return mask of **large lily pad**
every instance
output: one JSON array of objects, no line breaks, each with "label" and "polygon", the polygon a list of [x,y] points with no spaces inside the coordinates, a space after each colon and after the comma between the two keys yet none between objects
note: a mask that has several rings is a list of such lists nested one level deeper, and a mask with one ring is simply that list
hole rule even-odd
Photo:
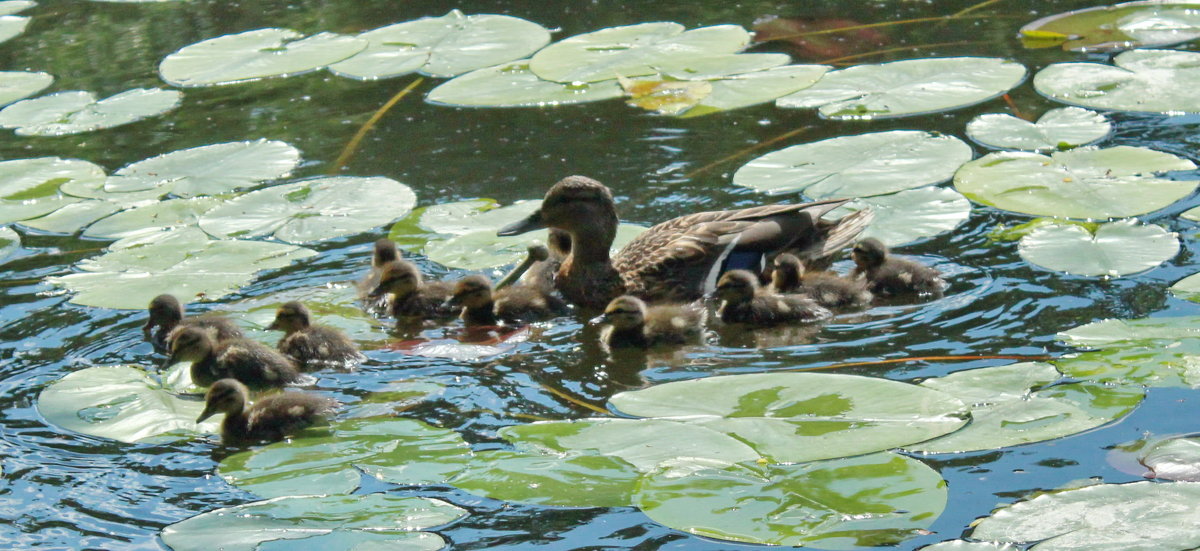
[{"label": "large lily pad", "polygon": [[832,211],[826,218],[835,218],[867,208],[874,212],[874,217],[866,230],[861,234],[859,238],[874,237],[890,247],[896,247],[940,234],[954,229],[969,217],[971,208],[970,202],[956,191],[941,187],[928,186],[887,195],[882,195],[853,200]]},{"label": "large lily pad", "polygon": [[955,57],[906,60],[880,64],[854,66],[827,74],[815,85],[777,100],[777,105],[786,108],[817,108],[823,117],[834,119],[871,119],[906,116],[938,112],[970,106],[997,97],[1021,83],[1025,76],[1025,67],[1015,62],[997,58]]},{"label": "large lily pad", "polygon": [[151,88],[140,88],[128,90],[101,100],[88,91],[66,91],[14,103],[0,110],[0,127],[16,129],[16,134],[26,136],[55,136],[88,132],[127,124],[172,110],[182,102],[182,93],[177,91]]},{"label": "large lily pad", "polygon": [[1023,43],[1029,48],[1048,47],[1061,44],[1063,50],[1084,52],[1109,51],[1150,46],[1160,46],[1189,41],[1200,36],[1200,2],[1150,0],[1124,3],[1110,6],[1101,6],[1071,11],[1042,18],[1023,26],[1020,31]]},{"label": "large lily pad", "polygon": [[174,86],[191,87],[232,84],[270,77],[295,75],[313,71],[346,59],[365,49],[369,42],[359,38],[322,32],[305,38],[303,34],[288,29],[266,28],[213,38],[187,46],[165,57],[158,68],[163,80]]},{"label": "large lily pad", "polygon": [[622,88],[615,79],[589,83],[561,83],[542,79],[529,70],[528,61],[517,61],[466,73],[442,84],[430,91],[426,98],[429,102],[453,106],[476,107],[535,107],[572,104],[613,99],[623,96]]},{"label": "large lily pad", "polygon": [[[389,178],[381,177],[326,177],[265,188],[234,198],[207,212],[199,220],[200,227],[210,234],[220,237],[250,238],[268,236],[290,243],[308,243],[360,233],[393,221],[406,215],[417,201],[415,195],[409,187]],[[381,209],[381,202],[387,205]]]},{"label": "large lily pad", "polygon": [[63,195],[60,191],[61,186],[74,182],[102,181],[105,177],[105,169],[87,161],[54,157],[41,157],[0,162],[0,223],[5,223],[39,217],[52,212],[68,204],[79,202],[78,198]]},{"label": "large lily pad", "polygon": [[0,42],[5,42],[23,33],[28,25],[30,18],[26,16],[8,15],[2,15],[0,18]]},{"label": "large lily pad", "polygon": [[1089,430],[1124,416],[1140,403],[1145,394],[1139,386],[1115,387],[1093,382],[1056,383],[1063,377],[1052,365],[1043,363],[1019,363],[1011,365],[962,371],[942,377],[928,379],[920,384],[954,395],[971,407],[971,423],[956,432],[905,448],[911,451],[930,453],[955,453],[998,448],[1053,439]]},{"label": "large lily pad", "polygon": [[158,234],[170,229],[196,226],[203,214],[222,203],[221,199],[209,197],[196,197],[188,199],[173,199],[150,204],[123,211],[103,219],[89,226],[83,233],[84,237],[103,239],[119,239],[143,235]]},{"label": "large lily pad", "polygon": [[1005,543],[1006,544],[987,542],[970,542],[962,540],[953,540],[919,548],[919,551],[1018,551],[1018,547]]},{"label": "large lily pad", "polygon": [[[162,541],[174,551],[207,551],[218,549],[225,551],[260,551],[303,548],[342,551],[377,549],[401,549],[407,551],[436,551],[446,544],[438,535],[417,531],[450,523],[467,515],[466,511],[442,501],[427,498],[377,493],[357,496],[305,496],[284,497],[214,510],[168,526],[162,530]],[[278,547],[272,543],[287,544]]]},{"label": "large lily pad", "polygon": [[300,162],[300,151],[286,142],[261,139],[252,141],[222,143],[175,151],[135,162],[118,170],[105,182],[104,191],[120,193],[155,190],[162,196],[168,192],[180,197],[190,197],[200,195],[215,195],[256,185],[264,181],[288,176]]},{"label": "large lily pad", "polygon": [[634,501],[651,519],[672,528],[705,537],[738,542],[833,549],[856,549],[862,547],[889,546],[922,534],[938,518],[947,503],[947,489],[939,473],[914,459],[888,452],[858,457],[792,465],[744,464],[698,468],[693,465],[669,466],[641,480]]},{"label": "large lily pad", "polygon": [[1174,341],[1187,338],[1200,338],[1200,316],[1167,316],[1163,317],[1123,320],[1125,319],[1108,319],[1086,324],[1058,333],[1057,338],[1067,344],[1091,348],[1110,348],[1127,346],[1131,343],[1153,339],[1160,339],[1166,341]]},{"label": "large lily pad", "polygon": [[1061,372],[1070,377],[1123,384],[1138,384],[1155,387],[1200,387],[1200,339],[1184,338],[1180,339],[1147,339],[1126,341],[1099,349],[1058,359],[1053,362]]},{"label": "large lily pad", "polygon": [[[545,242],[549,233],[545,230],[514,236],[501,237],[496,235],[497,229],[490,228],[453,236],[447,239],[430,241],[425,248],[425,254],[432,260],[446,266],[470,270],[480,270],[512,264],[521,261],[527,254],[528,245],[534,241]],[[630,224],[620,224],[611,251],[615,254],[622,247],[647,228]]]},{"label": "large lily pad", "polygon": [[[685,117],[692,117],[764,103],[813,85],[830,67],[821,65],[786,65],[747,72],[740,68],[729,68],[722,72],[701,75],[710,80],[695,80],[699,77],[688,72],[680,72],[684,75],[671,80],[634,79],[621,79],[622,85],[633,98],[630,103],[636,106]],[[730,55],[730,58],[744,59],[751,58],[751,54]],[[664,109],[661,105],[667,105],[671,109]],[[788,62],[785,55],[782,63]]]},{"label": "large lily pad", "polygon": [[362,33],[357,37],[369,42],[369,46],[354,56],[330,66],[329,70],[336,75],[366,80],[396,77],[416,71],[435,77],[451,77],[481,68],[493,66],[526,57],[550,42],[550,32],[540,25],[520,18],[501,15],[465,15],[456,8],[444,16],[427,18],[390,25]]},{"label": "large lily pad", "polygon": [[994,113],[981,115],[971,120],[966,127],[967,134],[972,140],[993,148],[1032,151],[1048,151],[1071,148],[1101,140],[1111,132],[1112,125],[1105,116],[1089,110],[1073,107],[1048,110],[1035,124],[1008,114]]},{"label": "large lily pad", "polygon": [[50,86],[54,82],[54,77],[47,73],[39,72],[5,71],[0,73],[0,105],[5,105],[27,97],[39,92]]},{"label": "large lily pad", "polygon": [[889,131],[833,138],[786,148],[757,158],[738,169],[733,178],[734,184],[770,193],[800,192],[814,199],[847,198],[885,194],[937,183],[949,179],[960,166],[971,159],[971,148],[958,138],[919,131]]},{"label": "large lily pad", "polygon": [[449,482],[455,486],[464,490],[496,499],[546,506],[585,507],[624,507],[632,505],[631,495],[641,474],[635,467],[618,458],[599,455],[566,455],[526,453],[495,450],[477,453],[464,471]]},{"label": "large lily pad", "polygon": [[1186,551],[1200,546],[1200,527],[1195,523],[1196,503],[1200,502],[1200,483],[1177,482],[1168,484],[1139,482],[1127,484],[1105,484],[1044,494],[998,509],[978,523],[970,535],[974,539],[997,542],[1038,542],[1029,549],[1033,551]]},{"label": "large lily pad", "polygon": [[1019,253],[1026,261],[1049,269],[1078,275],[1119,277],[1144,271],[1155,267],[1175,256],[1180,246],[1177,235],[1153,224],[1142,225],[1134,219],[1126,219],[1102,224],[1093,232],[1075,224],[1057,224],[1040,226],[1019,241]]},{"label": "large lily pad", "polygon": [[966,164],[955,174],[954,183],[957,189],[970,199],[999,208],[1028,214],[1075,218],[1101,219],[1139,215],[1161,209],[1192,193],[1198,182],[1194,180],[1174,180],[1157,177],[1154,173],[1195,169],[1194,163],[1178,156],[1141,147],[1118,146],[1104,149],[1088,147],[1053,153],[1049,156],[1022,152],[995,152]]},{"label": "large lily pad", "polygon": [[12,15],[33,7],[38,4],[32,0],[5,0],[0,2],[0,15]]},{"label": "large lily pad", "polygon": [[50,214],[32,219],[21,221],[20,225],[50,233],[73,234],[94,222],[121,210],[122,206],[113,202],[98,200],[88,200],[65,204]]},{"label": "large lily pad", "polygon": [[1114,66],[1092,63],[1059,63],[1050,65],[1040,71],[1034,78],[1034,87],[1040,93],[1057,101],[1097,109],[1161,113],[1200,113],[1200,99],[1194,92],[1200,84],[1200,53],[1169,50],[1131,50],[1118,55],[1113,59]]}]

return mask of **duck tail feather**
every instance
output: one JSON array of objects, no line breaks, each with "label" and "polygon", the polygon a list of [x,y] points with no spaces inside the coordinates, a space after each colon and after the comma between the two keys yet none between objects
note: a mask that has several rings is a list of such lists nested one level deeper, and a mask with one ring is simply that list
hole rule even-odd
[{"label": "duck tail feather", "polygon": [[826,234],[819,256],[824,257],[829,257],[851,245],[866,228],[874,218],[874,212],[868,208],[847,215],[836,221]]}]

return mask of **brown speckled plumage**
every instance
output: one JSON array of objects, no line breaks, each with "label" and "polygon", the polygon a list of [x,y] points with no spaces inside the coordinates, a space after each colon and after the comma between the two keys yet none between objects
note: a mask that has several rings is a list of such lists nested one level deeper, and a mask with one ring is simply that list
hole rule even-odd
[{"label": "brown speckled plumage", "polygon": [[283,304],[277,311],[275,319],[268,329],[285,331],[285,335],[277,345],[278,350],[292,359],[305,371],[311,371],[327,367],[352,367],[362,361],[364,357],[357,347],[344,332],[336,328],[312,323],[310,310],[297,300]]},{"label": "brown speckled plumage", "polygon": [[386,311],[387,303],[386,297],[380,296],[372,298],[370,294],[378,285],[384,266],[391,262],[401,260],[401,255],[395,243],[388,239],[382,238],[375,242],[373,250],[372,263],[368,272],[356,284],[357,293],[364,309],[369,313],[382,313]]},{"label": "brown speckled plumage", "polygon": [[513,285],[493,292],[491,284],[485,276],[473,275],[460,280],[455,286],[450,302],[461,307],[461,318],[467,326],[483,326],[496,325],[502,321],[506,323],[524,323],[549,319],[568,313],[567,305],[563,300],[538,288],[525,284]]},{"label": "brown speckled plumage", "polygon": [[770,290],[777,294],[786,294],[793,293],[807,295],[822,306],[834,310],[860,310],[869,306],[872,299],[872,293],[868,291],[864,280],[842,277],[829,272],[808,272],[800,259],[787,252],[776,257],[772,263]]},{"label": "brown speckled plumage", "polygon": [[777,294],[767,289],[759,288],[757,275],[745,270],[734,270],[724,274],[718,282],[716,296],[721,302],[718,311],[721,320],[726,323],[741,323],[764,326],[794,323],[810,323],[822,321],[831,317],[831,312],[805,295],[793,294]]},{"label": "brown speckled plumage", "polygon": [[370,294],[371,298],[388,296],[388,312],[401,323],[418,323],[426,320],[449,319],[458,315],[457,310],[445,304],[452,292],[452,285],[439,281],[425,282],[416,267],[410,262],[399,260],[388,263],[383,267],[379,283]]},{"label": "brown speckled plumage", "polygon": [[216,381],[207,392],[205,409],[197,420],[197,424],[217,413],[224,413],[225,417],[222,423],[222,439],[225,444],[246,444],[277,441],[306,427],[325,421],[338,405],[334,400],[298,391],[287,391],[263,397],[247,409],[249,395],[246,386],[236,380],[227,378]]},{"label": "brown speckled plumage", "polygon": [[275,388],[299,381],[300,375],[293,361],[278,352],[256,341],[240,338],[215,342],[212,336],[203,328],[183,328],[174,335],[169,357],[163,366],[168,366],[181,361],[191,361],[191,381],[200,386],[208,386],[223,378],[234,378],[253,389]]},{"label": "brown speckled plumage", "polygon": [[214,314],[203,314],[199,316],[185,317],[183,304],[171,294],[162,294],[153,299],[148,308],[149,317],[143,328],[144,337],[150,341],[156,350],[165,353],[170,349],[171,332],[180,327],[198,327],[209,331],[216,341],[243,337],[242,331],[230,319]]},{"label": "brown speckled plumage", "polygon": [[695,304],[665,304],[648,306],[640,299],[631,295],[614,298],[605,309],[604,319],[607,323],[601,334],[602,341],[611,348],[646,348],[658,345],[697,343],[703,334],[706,311]]},{"label": "brown speckled plumage", "polygon": [[856,265],[849,277],[862,280],[873,293],[880,296],[913,295],[932,297],[940,297],[947,285],[936,269],[905,258],[900,258],[890,254],[886,246],[877,239],[867,238],[855,245],[851,255]]}]

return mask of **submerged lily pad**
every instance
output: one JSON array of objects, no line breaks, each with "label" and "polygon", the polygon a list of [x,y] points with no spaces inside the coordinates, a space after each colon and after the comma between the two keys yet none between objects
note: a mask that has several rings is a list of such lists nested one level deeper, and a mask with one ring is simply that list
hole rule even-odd
[{"label": "submerged lily pad", "polygon": [[0,227],[0,263],[20,247],[20,236],[12,228],[6,227]]},{"label": "submerged lily pad", "polygon": [[[1193,434],[1163,438],[1145,437],[1135,442],[1118,446],[1109,452],[1109,463],[1121,470],[1146,478],[1179,481],[1200,482],[1200,436]],[[1133,465],[1137,465],[1137,470],[1130,469]]]},{"label": "submerged lily pad", "polygon": [[1035,124],[1007,114],[992,113],[981,115],[971,120],[966,127],[967,135],[977,142],[995,148],[1031,151],[1048,151],[1071,148],[1104,139],[1111,131],[1112,125],[1105,116],[1089,110],[1073,107],[1048,110]]},{"label": "submerged lily pad", "polygon": [[1104,484],[1044,494],[1000,508],[977,523],[969,537],[979,540],[1018,543],[1037,542],[1030,551],[1188,551],[1200,546],[1200,528],[1195,521],[1195,504],[1200,501],[1200,483],[1181,482],[1166,484],[1150,482],[1138,482],[1126,484]]},{"label": "submerged lily pad", "polygon": [[282,241],[300,244],[313,242],[360,233],[393,221],[406,215],[417,201],[415,195],[409,187],[389,178],[381,177],[347,177],[319,178],[257,190],[227,201],[204,214],[199,220],[200,228],[217,237],[248,238],[271,236]]},{"label": "submerged lily pad", "polygon": [[1163,208],[1192,193],[1199,182],[1192,180],[1174,180],[1156,177],[1154,173],[1197,168],[1191,161],[1171,154],[1140,147],[1119,146],[1103,149],[1088,147],[1053,153],[1049,156],[1019,152],[996,152],[967,163],[955,174],[954,185],[964,195],[983,204],[1021,213],[1074,218],[1100,219],[1140,215]]},{"label": "submerged lily pad", "polygon": [[130,164],[118,170],[105,182],[104,191],[118,193],[157,190],[161,196],[170,193],[184,198],[200,195],[215,195],[256,185],[264,181],[288,176],[300,162],[300,151],[283,141],[259,139],[259,140],[215,144],[170,152]]},{"label": "submerged lily pad", "polygon": [[[263,331],[273,322],[277,308],[288,301],[299,301],[305,304],[313,315],[313,322],[343,330],[353,340],[359,344],[383,342],[387,337],[387,323],[368,314],[359,306],[356,288],[348,284],[330,284],[325,286],[297,288],[250,298],[226,305],[223,311],[242,322],[242,324]],[[280,337],[278,333],[265,332],[261,334],[273,347]]]},{"label": "submerged lily pad", "polygon": [[359,34],[358,38],[369,42],[369,46],[354,56],[330,66],[329,70],[336,75],[366,80],[396,77],[417,71],[433,77],[451,77],[481,68],[493,66],[526,57],[550,42],[550,32],[540,25],[520,18],[501,15],[465,15],[456,8],[444,16],[425,18],[386,26]]},{"label": "submerged lily pad", "polygon": [[1095,109],[1176,114],[1200,112],[1200,99],[1195,92],[1200,83],[1200,53],[1169,50],[1133,50],[1116,55],[1112,66],[1095,63],[1059,63],[1050,65],[1040,71],[1034,78],[1034,87],[1040,93],[1056,101]]},{"label": "submerged lily pad", "polygon": [[444,83],[430,91],[426,98],[429,102],[453,106],[476,107],[535,107],[572,104],[613,99],[623,96],[622,88],[615,79],[589,83],[561,83],[542,79],[530,71],[528,61],[518,61],[469,72]]},{"label": "submerged lily pad", "polygon": [[798,191],[813,199],[847,198],[885,194],[937,183],[949,179],[960,166],[971,159],[971,148],[958,138],[925,132],[900,130],[840,137],[790,147],[756,158],[737,170],[733,178],[734,184],[774,194]]},{"label": "submerged lily pad", "polygon": [[919,461],[898,454],[881,453],[857,457],[791,465],[744,464],[698,468],[694,465],[669,466],[641,480],[634,501],[649,518],[676,530],[720,540],[762,544],[837,549],[890,546],[923,534],[944,510],[947,500],[947,487],[939,474]]},{"label": "submerged lily pad", "polygon": [[1110,6],[1101,6],[1071,11],[1042,18],[1027,24],[1020,29],[1023,43],[1030,48],[1049,47],[1061,44],[1063,50],[1083,52],[1109,51],[1142,47],[1168,45],[1192,40],[1200,36],[1200,3],[1175,0],[1167,1],[1151,0],[1124,3]]},{"label": "submerged lily pad", "polygon": [[183,87],[194,87],[232,84],[270,77],[295,75],[313,71],[346,59],[365,49],[369,42],[355,37],[326,33],[321,33],[307,37],[293,30],[274,28],[266,28],[213,38],[187,46],[165,57],[159,66],[159,72],[162,79],[171,85]]},{"label": "submerged lily pad", "polygon": [[[174,551],[260,551],[303,548],[342,551],[381,549],[396,549],[416,551],[435,551],[444,547],[445,542],[435,534],[418,531],[453,522],[467,515],[466,511],[443,501],[427,498],[376,493],[356,496],[323,496],[307,495],[284,497],[219,509],[198,515],[163,528],[161,535],[163,542]],[[277,548],[273,543],[287,544]]]},{"label": "submerged lily pad", "polygon": [[16,134],[24,136],[56,136],[88,132],[127,124],[172,110],[182,102],[182,93],[174,90],[147,88],[129,90],[101,100],[89,91],[66,91],[14,103],[0,110],[0,127],[16,129]]},{"label": "submerged lily pad", "polygon": [[1038,227],[1019,241],[1019,253],[1026,261],[1049,269],[1078,275],[1119,277],[1144,271],[1155,267],[1175,256],[1180,246],[1177,235],[1153,224],[1140,224],[1134,219],[1125,219],[1103,224],[1094,233],[1074,224],[1057,224]]},{"label": "submerged lily pad", "polygon": [[969,217],[971,206],[969,201],[956,191],[941,187],[928,186],[887,195],[882,195],[853,200],[839,207],[826,216],[827,220],[867,208],[874,212],[874,218],[859,238],[875,237],[891,248],[907,244],[953,230]]},{"label": "submerged lily pad", "polygon": [[64,196],[60,191],[60,187],[75,182],[89,182],[102,181],[105,177],[104,169],[92,163],[80,160],[50,157],[0,161],[0,223],[5,223],[39,217],[52,212],[68,204],[79,202],[79,198]]},{"label": "submerged lily pad", "polygon": [[896,117],[938,112],[970,106],[999,96],[1021,83],[1025,76],[1025,68],[1017,62],[997,58],[955,57],[906,60],[880,64],[860,65],[831,72],[813,86],[776,100],[777,106],[787,108],[817,108],[822,117],[834,119],[870,119]]},{"label": "submerged lily pad", "polygon": [[1084,325],[1059,334],[1060,339],[1069,344],[1089,347],[1095,350],[1061,358],[1053,362],[1062,373],[1075,378],[1162,387],[1178,386],[1200,387],[1200,333],[1200,316],[1171,316],[1131,320],[1105,320]]},{"label": "submerged lily pad", "polygon": [[6,105],[39,92],[50,86],[54,82],[54,77],[48,73],[38,72],[5,71],[0,73],[0,105]]},{"label": "submerged lily pad", "polygon": [[626,507],[631,505],[631,495],[641,474],[636,468],[621,459],[600,455],[573,455],[539,454],[494,450],[476,453],[466,469],[449,482],[455,486],[467,491],[495,499],[546,506],[581,507]]}]

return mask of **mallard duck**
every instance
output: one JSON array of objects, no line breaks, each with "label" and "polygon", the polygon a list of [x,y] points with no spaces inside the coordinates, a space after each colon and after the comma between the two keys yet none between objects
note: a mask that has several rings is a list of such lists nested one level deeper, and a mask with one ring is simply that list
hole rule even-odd
[{"label": "mallard duck", "polygon": [[457,316],[459,312],[444,304],[452,293],[451,285],[442,281],[425,282],[416,266],[409,262],[401,260],[388,262],[382,269],[379,282],[369,295],[371,298],[388,297],[388,312],[401,323],[414,323],[432,319],[449,319]]},{"label": "mallard duck", "polygon": [[910,295],[915,294],[919,296],[940,296],[947,285],[936,269],[926,266],[915,261],[890,255],[887,247],[876,238],[867,238],[856,244],[851,254],[856,267],[850,272],[850,277],[863,280],[872,292],[880,296]]},{"label": "mallard duck", "polygon": [[721,272],[742,267],[762,270],[765,257],[788,249],[804,257],[824,257],[837,252],[857,236],[872,217],[869,210],[858,211],[835,222],[820,221],[820,216],[845,202],[838,200],[799,204],[766,205],[737,210],[695,213],[667,221],[645,230],[610,260],[609,249],[616,235],[618,220],[611,191],[605,185],[584,176],[569,176],[550,188],[540,208],[528,217],[499,230],[498,235],[514,235],[545,227],[560,229],[569,235],[570,250],[554,278],[555,286],[569,302],[588,308],[602,308],[616,296],[631,294],[650,301],[690,302],[711,291]]},{"label": "mallard duck", "polygon": [[199,327],[183,327],[173,335],[169,357],[163,365],[163,369],[181,361],[191,361],[191,381],[200,386],[209,386],[221,378],[233,378],[254,389],[281,387],[299,380],[300,374],[291,360],[278,352],[256,341],[243,338],[229,339],[217,342],[209,332]]},{"label": "mallard duck", "polygon": [[448,300],[448,304],[461,308],[461,318],[467,326],[495,326],[501,321],[508,323],[524,323],[544,320],[566,314],[569,310],[564,301],[533,286],[520,284],[509,286],[494,292],[491,284],[487,278],[481,275],[472,275],[464,278],[456,283],[452,295]]},{"label": "mallard duck", "polygon": [[243,337],[242,331],[230,319],[214,314],[204,314],[192,317],[184,317],[184,305],[175,297],[169,294],[162,294],[151,300],[148,310],[150,316],[143,328],[144,337],[151,342],[156,350],[165,352],[170,348],[168,335],[177,327],[201,327],[213,332],[217,341]]},{"label": "mallard duck", "polygon": [[266,329],[284,331],[285,335],[277,345],[278,350],[307,370],[319,369],[324,366],[350,367],[362,361],[364,357],[350,338],[341,330],[331,327],[312,323],[309,309],[298,301],[290,301],[279,307],[274,320]]},{"label": "mallard duck", "polygon": [[829,272],[808,272],[800,259],[789,253],[784,253],[777,256],[772,263],[770,290],[778,294],[797,293],[807,295],[822,306],[834,310],[854,310],[863,309],[869,306],[873,297],[863,280],[857,279],[845,278]]},{"label": "mallard duck", "polygon": [[207,392],[205,408],[195,422],[199,423],[218,413],[226,414],[220,430],[224,444],[235,444],[277,441],[304,428],[324,421],[338,405],[334,400],[298,391],[287,391],[262,398],[248,408],[249,392],[246,386],[235,379],[225,378],[214,382]]},{"label": "mallard duck", "polygon": [[832,317],[832,313],[807,296],[796,294],[777,294],[759,287],[758,276],[747,270],[732,270],[721,276],[716,289],[716,298],[721,301],[718,311],[720,319],[726,323],[744,323],[753,325],[766,326],[791,323],[808,323],[821,321]]},{"label": "mallard duck", "polygon": [[387,238],[381,238],[375,242],[370,270],[356,284],[357,292],[364,309],[370,313],[384,310],[386,306],[386,301],[385,297],[369,298],[370,292],[378,286],[383,267],[389,263],[401,259],[401,255],[395,243]]},{"label": "mallard duck", "polygon": [[684,344],[701,340],[706,313],[703,309],[693,304],[665,304],[650,306],[640,299],[631,295],[624,295],[614,299],[607,305],[602,318],[608,325],[601,331],[601,339],[609,348],[644,348],[666,344]]}]

